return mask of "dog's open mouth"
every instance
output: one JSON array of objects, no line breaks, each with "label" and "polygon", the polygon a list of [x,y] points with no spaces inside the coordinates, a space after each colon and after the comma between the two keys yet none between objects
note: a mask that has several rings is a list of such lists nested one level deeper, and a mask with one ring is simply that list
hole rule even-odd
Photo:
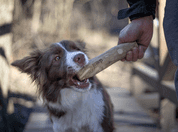
[{"label": "dog's open mouth", "polygon": [[70,78],[70,83],[73,85],[75,85],[75,87],[81,89],[88,88],[90,84],[89,79],[87,79],[80,81],[76,75],[74,75],[74,76]]}]

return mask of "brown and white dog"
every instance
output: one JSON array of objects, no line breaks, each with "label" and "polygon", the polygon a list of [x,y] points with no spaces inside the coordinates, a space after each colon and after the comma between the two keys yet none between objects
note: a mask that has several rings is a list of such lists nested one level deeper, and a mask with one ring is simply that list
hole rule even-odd
[{"label": "brown and white dog", "polygon": [[38,84],[39,92],[41,95],[46,106],[49,111],[51,119],[53,123],[53,128],[55,132],[114,132],[113,121],[113,110],[110,98],[106,91],[95,77],[94,77],[81,81],[77,78],[76,73],[83,66],[88,62],[88,58],[85,52],[85,44],[81,42],[76,42],[65,40],[58,43],[54,43],[48,48],[44,50],[37,50],[32,53],[28,56],[20,60],[13,62],[12,65],[18,67],[21,71],[31,75],[31,78]]}]

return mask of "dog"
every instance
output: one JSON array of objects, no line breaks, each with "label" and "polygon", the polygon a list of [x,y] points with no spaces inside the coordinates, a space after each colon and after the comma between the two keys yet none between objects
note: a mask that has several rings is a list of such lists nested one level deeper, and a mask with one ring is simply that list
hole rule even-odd
[{"label": "dog", "polygon": [[92,77],[88,79],[81,81],[77,78],[76,74],[83,66],[89,62],[89,60],[86,54],[85,46],[85,42],[77,41],[64,40],[57,43],[52,44],[47,48],[43,50],[36,50],[26,57],[20,60],[17,60],[12,63],[12,65],[20,69],[21,71],[30,75],[33,81],[36,81],[41,98],[42,96],[43,101],[49,112],[50,117],[53,124],[53,128],[54,132],[114,132],[113,119],[113,106],[111,102],[110,97],[107,92],[103,87],[96,77]]}]

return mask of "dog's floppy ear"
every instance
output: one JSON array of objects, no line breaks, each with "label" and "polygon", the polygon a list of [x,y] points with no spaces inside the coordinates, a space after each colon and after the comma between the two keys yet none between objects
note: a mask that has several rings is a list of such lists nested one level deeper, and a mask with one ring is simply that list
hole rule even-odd
[{"label": "dog's floppy ear", "polygon": [[42,52],[39,50],[37,50],[35,51],[30,54],[30,56],[28,56],[20,60],[17,60],[10,64],[18,68],[23,72],[29,74],[31,74],[34,78],[35,76],[35,72],[36,74],[40,67],[40,60],[42,56]]}]

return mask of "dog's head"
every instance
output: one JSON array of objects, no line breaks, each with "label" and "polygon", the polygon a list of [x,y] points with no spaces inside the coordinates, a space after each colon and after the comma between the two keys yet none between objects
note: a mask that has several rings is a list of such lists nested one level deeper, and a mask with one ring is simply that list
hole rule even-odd
[{"label": "dog's head", "polygon": [[35,81],[36,81],[39,87],[40,92],[41,92],[43,97],[50,101],[56,101],[58,96],[61,89],[66,88],[71,88],[79,92],[83,92],[87,91],[91,88],[91,84],[88,78],[82,81],[79,80],[76,75],[76,72],[80,70],[82,66],[83,66],[88,63],[88,58],[84,52],[85,50],[85,44],[80,42],[76,42],[65,40],[58,43],[54,43],[48,48],[44,50],[37,50],[33,52],[28,56],[20,60],[18,60],[12,63],[12,65],[18,67],[21,71],[31,75],[31,78]]}]

